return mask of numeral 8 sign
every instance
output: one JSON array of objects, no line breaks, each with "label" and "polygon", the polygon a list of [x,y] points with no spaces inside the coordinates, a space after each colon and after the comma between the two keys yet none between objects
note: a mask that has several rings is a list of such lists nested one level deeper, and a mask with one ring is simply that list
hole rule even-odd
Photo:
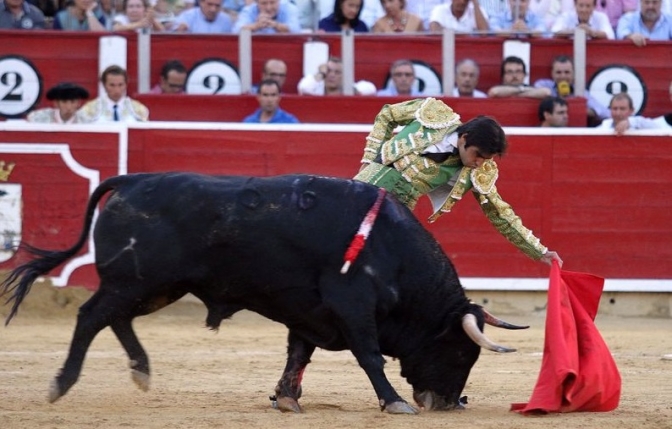
[{"label": "numeral 8 sign", "polygon": [[30,61],[25,58],[18,56],[9,55],[0,57],[0,116],[11,118],[15,118],[20,117],[29,111],[39,102],[42,91],[42,79],[37,70]]}]

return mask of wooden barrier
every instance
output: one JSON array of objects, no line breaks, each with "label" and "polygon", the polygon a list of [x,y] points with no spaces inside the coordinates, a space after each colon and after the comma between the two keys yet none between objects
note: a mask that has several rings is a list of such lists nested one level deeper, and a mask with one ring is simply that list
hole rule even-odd
[{"label": "wooden barrier", "polygon": [[[240,96],[218,96],[164,95],[141,94],[135,98],[149,107],[151,120],[168,121],[194,121],[239,122],[259,107],[256,97],[248,95]],[[297,116],[302,123],[335,123],[372,124],[376,116],[384,104],[403,101],[406,99],[393,97],[359,96],[316,97],[293,95],[284,95],[281,100],[281,107]],[[493,99],[458,98],[442,98],[445,102],[456,110],[464,121],[483,114],[492,116],[505,126],[539,126],[538,111],[539,100],[523,98]],[[585,98],[568,98],[570,117],[569,126],[580,127],[586,126],[586,115]]]},{"label": "wooden barrier", "polygon": [[[126,126],[63,126],[5,123],[0,125],[0,161],[16,164],[11,174],[0,186],[19,185],[23,188],[22,241],[41,247],[63,249],[74,243],[81,229],[82,217],[88,195],[98,182],[112,175],[123,173],[185,170],[205,173],[266,176],[290,173],[305,173],[350,178],[358,169],[368,126],[316,125],[269,126],[263,131],[249,124],[155,123]],[[672,185],[671,154],[663,148],[671,136],[644,132],[620,137],[593,130],[581,133],[570,130],[552,130],[539,135],[537,129],[508,129],[511,152],[498,161],[501,171],[497,186],[500,193],[544,243],[560,253],[568,270],[589,272],[609,278],[633,282],[646,281],[659,291],[672,291],[672,250],[669,245],[672,229],[668,214],[672,208]],[[484,217],[475,199],[467,196],[452,211],[431,225],[425,222],[430,210],[427,199],[421,199],[416,214],[439,241],[454,262],[461,276],[468,278],[515,278],[544,279],[549,267],[530,260],[498,234]],[[95,286],[96,278],[85,257],[67,283]],[[21,261],[18,256],[0,264],[0,270],[11,268]],[[53,275],[64,276],[65,269],[57,269]]]},{"label": "wooden barrier", "polygon": [[[32,62],[39,74],[44,90],[62,81],[73,81],[84,86],[95,96],[98,91],[98,43],[99,33],[3,31],[0,35],[0,56],[21,56]],[[605,66],[622,65],[631,67],[641,80],[646,95],[643,115],[651,117],[659,116],[672,110],[668,93],[670,80],[668,64],[672,42],[649,42],[645,48],[638,48],[628,41],[591,41],[586,46],[587,65],[586,70],[587,81]],[[440,76],[442,72],[442,44],[441,35],[358,35],[355,40],[355,78],[369,80],[379,87],[385,83],[390,63],[402,56],[424,62]],[[152,83],[157,82],[160,68],[169,59],[181,59],[189,69],[203,60],[211,58],[224,59],[237,68],[239,63],[238,38],[233,35],[208,35],[156,34],[151,37],[151,67]],[[327,34],[316,35],[303,34],[299,35],[255,35],[252,39],[252,65],[254,82],[258,81],[265,59],[279,57],[288,63],[288,74],[284,91],[288,94],[296,94],[296,86],[302,74],[303,44],[308,40],[320,40],[328,43],[331,54],[341,55],[341,39],[339,35]],[[457,37],[455,48],[455,60],[471,57],[479,63],[481,71],[478,89],[485,91],[499,82],[503,39],[494,37]],[[549,77],[552,58],[559,54],[573,55],[573,41],[550,39],[531,39],[531,52],[530,81]],[[137,94],[138,54],[137,34],[130,32],[117,34],[128,40],[127,60],[130,79],[129,93]],[[35,107],[49,105],[42,95]],[[350,109],[345,102],[343,107],[335,105],[332,110]],[[0,84],[0,96],[7,88]]]}]

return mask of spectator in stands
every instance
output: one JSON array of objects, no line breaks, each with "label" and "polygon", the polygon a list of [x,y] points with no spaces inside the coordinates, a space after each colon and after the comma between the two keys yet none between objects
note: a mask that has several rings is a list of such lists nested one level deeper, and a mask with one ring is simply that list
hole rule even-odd
[{"label": "spectator in stands", "polygon": [[[197,3],[196,0],[181,0],[183,1],[178,0],[177,6],[177,13],[178,15],[185,10],[187,10],[195,7]],[[233,18],[232,21],[233,23]]]},{"label": "spectator in stands", "polygon": [[567,127],[569,117],[568,116],[568,104],[563,98],[550,96],[542,99],[538,108],[538,116],[540,123],[540,127]]},{"label": "spectator in stands", "polygon": [[[319,31],[319,21],[331,15],[335,12],[335,0],[295,0],[294,2],[300,10],[300,19],[304,30]],[[360,14],[358,18],[362,22],[367,25],[367,29],[371,29],[377,20],[385,14],[380,2],[380,0],[363,0]]]},{"label": "spectator in stands", "polygon": [[456,32],[461,33],[471,33],[477,31],[486,31],[490,29],[487,12],[481,7],[478,0],[449,0],[445,3],[437,6],[432,10],[430,17],[430,31],[435,32],[442,32],[444,28],[452,29]]},{"label": "spectator in stands", "polygon": [[562,14],[552,27],[551,31],[555,37],[562,38],[569,38],[573,37],[575,30],[579,28],[584,30],[588,39],[614,39],[615,35],[612,27],[606,14],[595,10],[596,0],[575,0],[575,11]]},{"label": "spectator in stands", "polygon": [[304,95],[343,95],[342,80],[342,62],[340,58],[334,57],[330,57],[327,63],[320,65],[317,73],[304,76],[298,83],[298,93]]},{"label": "spectator in stands", "polygon": [[605,13],[608,17],[613,30],[616,31],[618,21],[621,16],[626,13],[636,11],[638,7],[638,0],[598,0],[596,4],[596,10]]},{"label": "spectator in stands", "polygon": [[158,84],[153,87],[150,91],[151,94],[179,94],[184,93],[187,76],[187,69],[181,61],[177,60],[168,60],[162,67],[160,74],[160,80]]},{"label": "spectator in stands", "polygon": [[355,32],[369,32],[367,24],[360,20],[360,15],[362,11],[363,0],[335,0],[332,14],[320,20],[318,24],[318,31],[323,32],[339,32],[347,30],[351,30]]},{"label": "spectator in stands", "polygon": [[[27,2],[38,8],[42,12],[44,16],[49,18],[53,18],[58,11],[60,7],[58,0],[27,0]],[[47,24],[47,28],[51,28],[51,26]]]},{"label": "spectator in stands", "polygon": [[602,128],[614,129],[616,134],[621,135],[630,129],[636,130],[639,129],[655,129],[661,127],[652,119],[634,115],[634,108],[632,98],[624,91],[613,96],[610,102],[609,106],[611,118],[604,120],[600,126]]},{"label": "spectator in stands", "polygon": [[149,109],[141,103],[127,96],[127,88],[128,76],[126,70],[116,65],[113,65],[106,68],[103,72],[100,80],[103,85],[105,93],[85,104],[79,111],[84,122],[97,123],[122,122],[130,122],[147,121],[149,117]]},{"label": "spectator in stands", "polygon": [[641,47],[646,45],[647,40],[672,40],[672,15],[661,14],[661,0],[640,0],[640,11],[625,13],[619,20],[617,26],[617,39],[629,39],[637,46]]},{"label": "spectator in stands", "polygon": [[276,80],[266,79],[261,82],[259,86],[259,90],[257,97],[260,107],[252,114],[244,118],[243,123],[299,123],[298,119],[293,115],[283,110],[279,107],[281,98],[281,93],[280,86]]},{"label": "spectator in stands", "polygon": [[501,84],[490,88],[488,92],[488,97],[494,98],[509,97],[518,97],[541,98],[547,97],[551,95],[551,89],[544,87],[536,88],[525,83],[525,79],[527,75],[525,62],[521,58],[514,56],[508,56],[501,62],[500,74]]},{"label": "spectator in stands", "polygon": [[408,12],[419,16],[423,23],[423,27],[426,31],[430,28],[430,16],[433,9],[437,6],[443,3],[443,0],[406,0],[406,6],[405,8]]},{"label": "spectator in stands", "polygon": [[68,82],[64,82],[56,85],[48,90],[46,97],[48,100],[53,101],[53,107],[39,109],[32,112],[27,116],[27,121],[37,123],[51,123],[68,124],[82,122],[76,113],[84,100],[88,99],[89,95],[88,91],[84,88],[78,85]]},{"label": "spectator in stands", "polygon": [[163,25],[165,31],[170,31],[174,30],[175,25],[175,21],[177,17],[176,13],[175,13],[177,6],[174,1],[168,0],[153,0],[153,7],[154,19],[162,25]]},{"label": "spectator in stands", "polygon": [[298,9],[299,17],[299,22],[303,33],[310,33],[317,30],[317,24],[320,18],[319,14],[320,12],[320,2],[312,0],[295,0],[294,3]]},{"label": "spectator in stands", "polygon": [[233,28],[233,33],[239,33],[243,29],[247,29],[254,33],[261,34],[292,33],[299,33],[301,30],[299,19],[299,12],[295,5],[287,1],[283,2],[279,0],[256,0],[256,2],[244,7],[239,14]]},{"label": "spectator in stands", "polygon": [[220,34],[232,32],[233,24],[230,16],[222,11],[222,0],[199,0],[198,7],[193,7],[185,10],[180,13],[175,21],[176,31],[183,32],[205,34]]},{"label": "spectator in stands", "polygon": [[476,88],[478,84],[480,72],[480,69],[477,63],[471,59],[463,59],[457,63],[456,67],[455,80],[456,85],[452,95],[455,97],[463,97],[486,98],[486,94]]},{"label": "spectator in stands", "polygon": [[[264,64],[262,71],[261,77],[261,81],[269,79],[277,82],[280,88],[280,92],[282,93],[284,84],[285,84],[287,73],[287,65],[283,60],[279,59],[272,58],[267,60]],[[259,87],[260,86],[256,85],[252,87],[250,92],[257,95]]]},{"label": "spectator in stands", "polygon": [[386,88],[379,90],[375,95],[382,96],[396,96],[415,97],[422,94],[414,88],[415,78],[415,74],[413,64],[410,60],[402,59],[393,62],[390,68],[390,72],[391,81]]},{"label": "spectator in stands", "polygon": [[530,0],[508,0],[509,5],[508,9],[498,14],[491,17],[489,21],[490,29],[497,34],[504,35],[515,34],[519,36],[541,36],[545,34],[547,30],[543,17],[539,16],[528,9]]},{"label": "spectator in stands", "polygon": [[424,26],[420,17],[405,10],[406,0],[380,0],[382,5],[385,10],[385,15],[377,20],[371,31],[374,33],[385,33],[424,32]]},{"label": "spectator in stands", "polygon": [[80,31],[106,31],[106,21],[101,10],[97,7],[97,3],[92,0],[73,0],[66,8],[55,15],[53,25],[53,30]]},{"label": "spectator in stands", "polygon": [[124,0],[123,6],[124,13],[117,14],[114,18],[113,31],[141,31],[144,29],[155,31],[164,31],[165,29],[163,25],[154,18],[154,9],[150,7],[148,0]]},{"label": "spectator in stands", "polygon": [[0,29],[19,29],[24,30],[45,29],[45,17],[42,11],[35,6],[30,4],[24,0],[5,0],[0,2]]},{"label": "spectator in stands", "polygon": [[239,13],[241,12],[244,7],[254,3],[254,0],[223,0],[223,11],[228,14],[231,18],[233,22],[235,22]]},{"label": "spectator in stands", "polygon": [[[508,3],[504,0],[479,0],[479,4],[486,13],[489,18],[503,12],[508,9]],[[542,0],[540,1],[546,1]]]},{"label": "spectator in stands", "polygon": [[[574,85],[574,67],[572,59],[568,56],[564,55],[560,55],[554,58],[551,67],[551,79],[539,79],[534,84],[534,88],[547,88],[551,90],[551,95],[563,97],[573,96],[574,92],[573,83]],[[587,124],[590,126],[596,126],[600,124],[602,120],[608,118],[610,115],[609,109],[592,96],[586,88],[584,96],[587,100]]]},{"label": "spectator in stands", "polygon": [[[661,128],[672,128],[672,112],[671,111],[670,113],[660,116],[654,119],[654,120],[658,125]],[[672,82],[671,82],[668,89],[669,93],[669,98],[672,106]]]},{"label": "spectator in stands", "polygon": [[118,12],[123,10],[123,0],[100,0],[94,12],[97,15],[103,15],[105,22],[105,30],[112,31],[113,26],[114,22],[114,18]]},{"label": "spectator in stands", "polygon": [[575,9],[574,0],[535,0],[528,3],[528,10],[535,14],[537,16],[541,17],[544,23],[546,30],[550,31],[558,18],[559,18],[561,14],[573,12]]},{"label": "spectator in stands", "polygon": [[495,228],[529,257],[550,264],[556,260],[560,266],[563,262],[557,253],[549,250],[522,224],[521,220],[497,192],[496,182],[499,172],[494,157],[504,155],[507,148],[506,136],[500,125],[491,117],[479,116],[463,124],[458,114],[440,100],[432,98],[421,98],[394,104],[386,104],[376,116],[372,129],[366,138],[360,170],[354,179],[386,189],[412,211],[422,195],[427,195],[432,203],[433,213],[428,220],[432,222],[451,210],[470,191],[477,200],[485,215]]},{"label": "spectator in stands", "polygon": [[376,95],[377,91],[376,85],[369,81],[361,80],[354,83],[353,87],[355,95],[359,95],[368,96]]}]

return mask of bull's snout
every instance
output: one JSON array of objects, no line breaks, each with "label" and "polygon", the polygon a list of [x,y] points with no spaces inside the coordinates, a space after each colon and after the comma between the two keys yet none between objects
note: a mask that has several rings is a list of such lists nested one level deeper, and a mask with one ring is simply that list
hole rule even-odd
[{"label": "bull's snout", "polygon": [[414,391],[413,397],[418,406],[425,411],[447,411],[457,409],[464,409],[467,402],[467,397],[465,396],[461,398],[456,402],[448,401],[445,396],[439,395],[432,391],[424,391],[422,392]]}]

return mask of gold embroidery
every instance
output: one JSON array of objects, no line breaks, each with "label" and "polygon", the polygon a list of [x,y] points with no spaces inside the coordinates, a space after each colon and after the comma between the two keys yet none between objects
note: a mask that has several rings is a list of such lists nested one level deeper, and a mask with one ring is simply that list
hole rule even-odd
[{"label": "gold embroidery", "polygon": [[474,187],[480,194],[487,194],[492,192],[498,177],[498,171],[496,163],[491,159],[486,161],[478,168],[471,171],[471,180]]},{"label": "gold embroidery", "polygon": [[447,128],[453,125],[459,124],[460,120],[459,114],[455,113],[451,108],[441,101],[430,97],[426,99],[415,113],[415,118],[425,127],[432,129],[436,129]]}]

